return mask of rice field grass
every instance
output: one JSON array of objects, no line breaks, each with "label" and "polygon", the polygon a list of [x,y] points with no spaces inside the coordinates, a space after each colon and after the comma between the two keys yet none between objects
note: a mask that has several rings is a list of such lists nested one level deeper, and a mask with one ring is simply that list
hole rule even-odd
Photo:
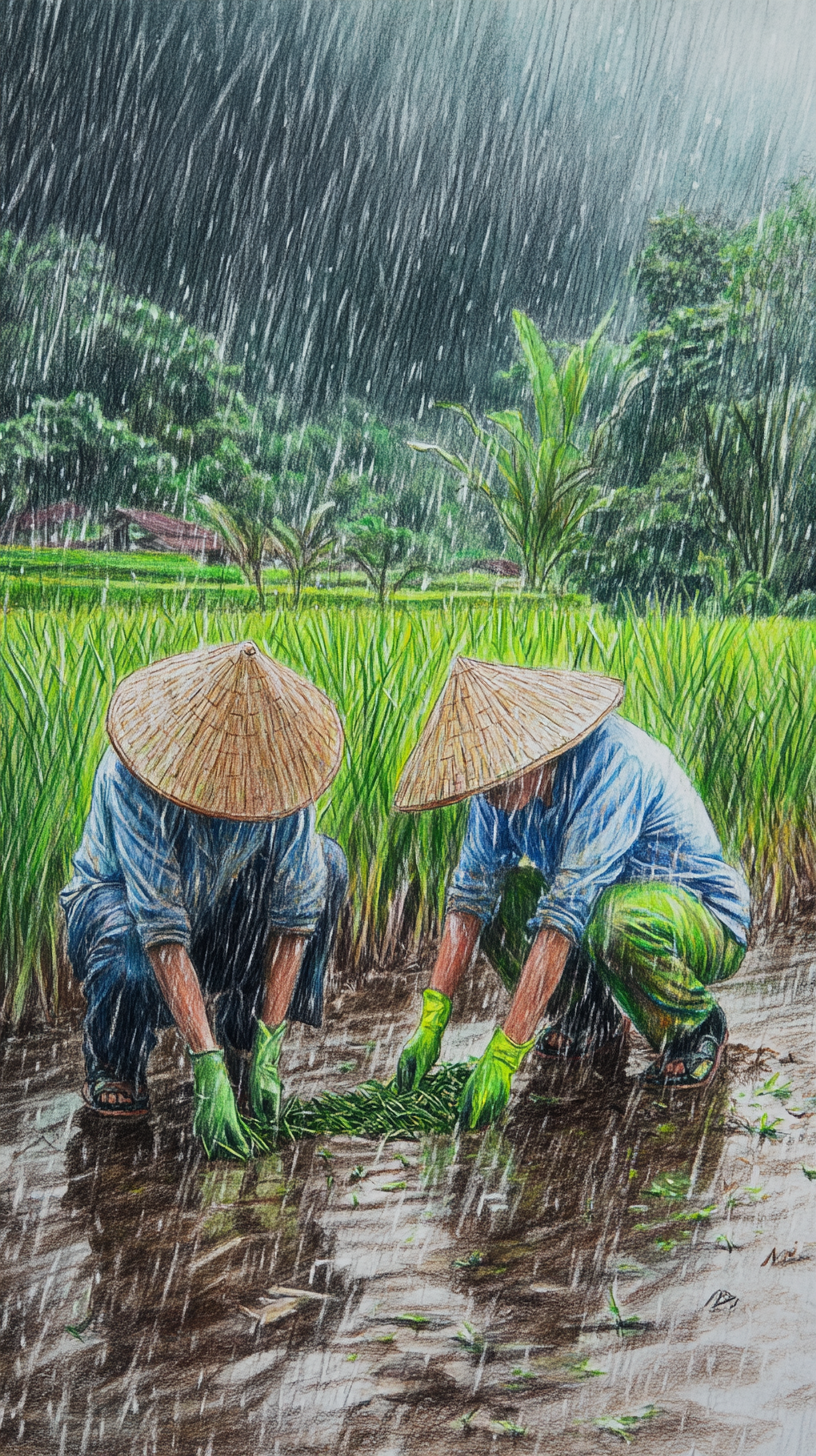
[{"label": "rice field grass", "polygon": [[390,814],[397,777],[456,653],[533,666],[567,666],[610,673],[627,681],[623,712],[672,749],[701,791],[730,858],[743,863],[751,883],[757,915],[781,916],[816,883],[816,627],[787,619],[715,621],[692,614],[612,618],[599,609],[579,610],[498,597],[491,601],[449,598],[444,609],[413,602],[388,608],[320,603],[265,614],[114,607],[8,611],[0,626],[0,994],[6,1017],[16,1023],[37,999],[51,1015],[59,1010],[57,891],[65,881],[89,802],[94,769],[105,745],[104,713],[115,684],[124,674],[149,661],[208,642],[253,638],[267,651],[312,679],[336,701],[346,728],[346,754],[340,774],[319,806],[319,826],[341,842],[350,861],[351,893],[342,939],[343,965],[355,970],[387,955],[410,954],[439,927],[446,882],[457,856],[464,819],[463,805],[418,816]]}]

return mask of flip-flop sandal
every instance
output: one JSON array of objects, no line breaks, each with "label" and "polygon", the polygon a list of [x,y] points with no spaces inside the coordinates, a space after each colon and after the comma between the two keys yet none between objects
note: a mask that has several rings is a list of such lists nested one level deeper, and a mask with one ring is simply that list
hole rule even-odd
[{"label": "flip-flop sandal", "polygon": [[[149,1113],[149,1099],[146,1092],[137,1093],[133,1085],[123,1081],[100,1077],[91,1084],[87,1079],[82,1088],[82,1098],[86,1105],[101,1116],[115,1118],[141,1118]],[[113,1104],[101,1101],[102,1096],[114,1094],[120,1100]]]},{"label": "flip-flop sandal", "polygon": [[[572,1062],[583,1060],[621,1045],[628,1040],[631,1023],[628,1018],[622,1018],[620,1026],[613,1031],[587,1036],[583,1034],[573,1035],[562,1030],[557,1023],[545,1029],[537,1039],[534,1050],[543,1060]],[[555,1033],[566,1043],[559,1047],[549,1046],[548,1039]]]},{"label": "flip-flop sandal", "polygon": [[[724,1015],[719,1007],[694,1032],[687,1034],[665,1050],[659,1059],[643,1073],[640,1080],[645,1085],[661,1089],[686,1090],[705,1088],[712,1083],[720,1066],[729,1035]],[[664,1068],[674,1062],[682,1062],[684,1070],[681,1074],[668,1074]]]}]

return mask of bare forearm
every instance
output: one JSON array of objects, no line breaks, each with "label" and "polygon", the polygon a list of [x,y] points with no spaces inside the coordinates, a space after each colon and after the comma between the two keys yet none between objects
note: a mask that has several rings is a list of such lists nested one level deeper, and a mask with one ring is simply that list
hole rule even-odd
[{"label": "bare forearm", "polygon": [[207,1017],[198,977],[187,950],[180,944],[166,943],[149,948],[147,952],[158,984],[171,1015],[190,1049],[194,1053],[212,1050],[216,1045]]},{"label": "bare forearm", "polygon": [[264,1000],[261,1011],[261,1020],[269,1027],[278,1026],[285,1018],[289,1007],[307,942],[307,937],[283,932],[273,935],[269,950]]},{"label": "bare forearm", "polygon": [[431,987],[451,999],[473,958],[481,933],[481,922],[475,915],[452,911],[445,919],[442,938],[431,981]]},{"label": "bare forearm", "polygon": [[505,1033],[510,1040],[519,1045],[529,1041],[535,1033],[549,1001],[560,981],[570,948],[570,941],[559,932],[544,926],[538,933],[525,963],[504,1028]]}]

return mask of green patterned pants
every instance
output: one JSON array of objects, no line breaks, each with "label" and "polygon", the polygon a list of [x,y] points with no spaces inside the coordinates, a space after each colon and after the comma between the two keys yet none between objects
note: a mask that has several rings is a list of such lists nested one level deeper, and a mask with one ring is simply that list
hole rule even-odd
[{"label": "green patterned pants", "polygon": [[[621,1009],[656,1050],[703,1022],[717,1003],[709,987],[736,974],[746,950],[696,898],[679,887],[653,881],[613,885],[599,898],[579,948],[570,954],[562,981],[548,1007],[548,1022],[577,1029],[591,1020],[599,1027],[615,1027]],[[538,870],[523,867],[508,875],[499,911],[482,936],[481,946],[510,991],[516,987],[531,941],[526,922],[533,916],[544,882]]]}]

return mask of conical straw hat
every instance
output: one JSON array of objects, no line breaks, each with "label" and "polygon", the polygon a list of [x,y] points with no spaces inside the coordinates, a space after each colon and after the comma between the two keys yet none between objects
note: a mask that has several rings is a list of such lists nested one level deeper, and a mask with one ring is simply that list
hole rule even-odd
[{"label": "conical straw hat", "polygon": [[126,677],[116,689],[108,711],[106,728],[116,753],[135,776],[172,802],[203,814],[235,820],[270,820],[285,816],[316,800],[334,778],[342,758],[343,730],[334,704],[319,690],[290,669],[264,655],[252,641],[209,647],[163,659]]},{"label": "conical straw hat", "polygon": [[595,674],[564,670],[535,670],[459,657],[454,660],[447,682],[402,773],[393,806],[400,811],[414,811],[451,804],[473,794],[484,791],[544,763],[581,741],[623,700],[624,686],[619,680]]}]

